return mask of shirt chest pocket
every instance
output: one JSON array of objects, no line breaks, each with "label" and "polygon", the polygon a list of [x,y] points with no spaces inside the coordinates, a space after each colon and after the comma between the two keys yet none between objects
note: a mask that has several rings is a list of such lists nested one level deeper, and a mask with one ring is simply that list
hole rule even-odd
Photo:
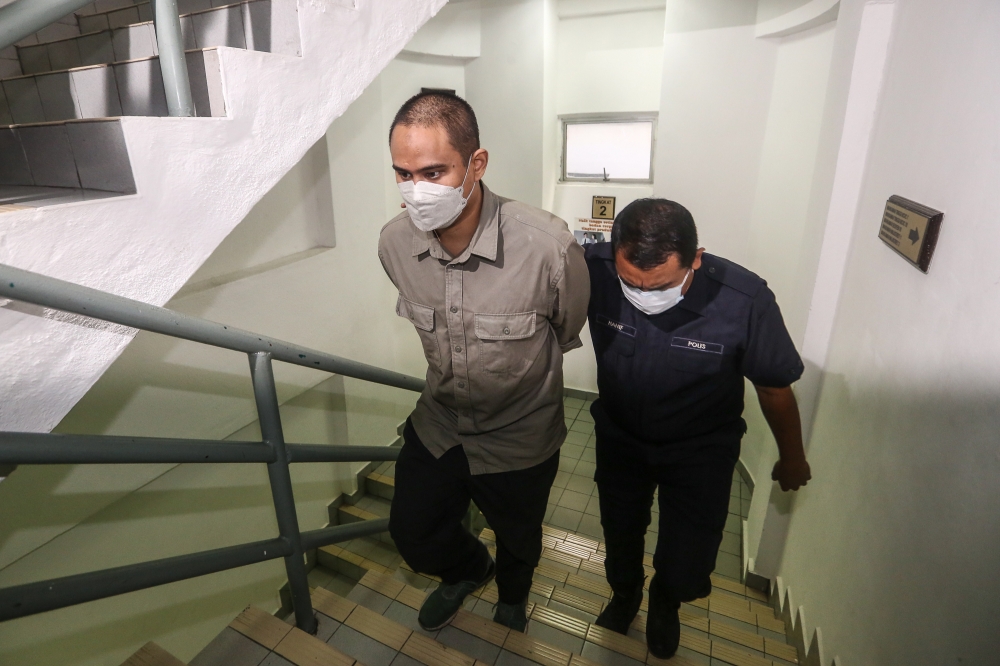
[{"label": "shirt chest pocket", "polygon": [[670,346],[667,356],[668,365],[673,369],[688,373],[703,374],[714,374],[720,372],[722,368],[723,356],[722,352],[706,351],[682,347],[675,343]]},{"label": "shirt chest pocket", "polygon": [[475,332],[479,342],[482,371],[488,373],[518,375],[527,370],[538,351],[534,340],[536,331],[536,312],[510,314],[475,314]]},{"label": "shirt chest pocket", "polygon": [[400,295],[397,301],[396,312],[399,316],[410,320],[416,329],[420,338],[428,364],[435,368],[439,368],[441,364],[441,357],[439,344],[435,332],[435,313],[434,308],[416,303],[405,298]]}]

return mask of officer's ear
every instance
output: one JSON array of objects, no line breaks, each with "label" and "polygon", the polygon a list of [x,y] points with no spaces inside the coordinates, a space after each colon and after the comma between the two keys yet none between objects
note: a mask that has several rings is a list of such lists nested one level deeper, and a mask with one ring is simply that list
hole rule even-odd
[{"label": "officer's ear", "polygon": [[696,254],[691,266],[691,270],[697,271],[701,267],[702,263],[702,256],[705,250],[704,248],[699,248],[696,252]]}]

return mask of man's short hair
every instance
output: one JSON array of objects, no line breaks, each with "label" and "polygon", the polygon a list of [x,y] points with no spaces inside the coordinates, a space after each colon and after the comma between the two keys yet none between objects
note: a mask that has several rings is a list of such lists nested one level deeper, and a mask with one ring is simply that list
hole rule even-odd
[{"label": "man's short hair", "polygon": [[389,134],[390,144],[393,131],[397,125],[425,127],[442,126],[448,134],[449,142],[467,164],[474,152],[480,148],[479,129],[475,114],[471,106],[462,98],[452,93],[437,91],[425,91],[413,96],[401,106],[392,123]]},{"label": "man's short hair", "polygon": [[620,250],[627,261],[640,270],[650,270],[666,262],[671,254],[677,254],[683,267],[688,268],[693,264],[698,248],[697,230],[692,216],[688,210],[678,203],[664,199],[646,198],[633,201],[619,213],[613,224],[611,235],[612,249],[615,257]]}]

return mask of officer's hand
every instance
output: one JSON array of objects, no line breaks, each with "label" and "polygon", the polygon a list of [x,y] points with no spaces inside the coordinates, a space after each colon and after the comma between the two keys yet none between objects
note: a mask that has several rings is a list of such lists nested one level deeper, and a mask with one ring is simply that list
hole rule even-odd
[{"label": "officer's hand", "polygon": [[810,467],[805,458],[795,460],[789,460],[779,459],[776,463],[772,471],[772,480],[778,481],[782,491],[797,490],[801,487],[806,485],[811,478],[811,472]]}]

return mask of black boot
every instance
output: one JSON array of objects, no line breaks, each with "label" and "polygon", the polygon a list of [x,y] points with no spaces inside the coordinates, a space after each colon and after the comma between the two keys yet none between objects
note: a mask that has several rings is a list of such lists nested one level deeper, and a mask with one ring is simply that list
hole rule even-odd
[{"label": "black boot", "polygon": [[646,634],[647,646],[651,654],[660,659],[669,659],[674,655],[679,645],[680,633],[679,611],[680,603],[672,601],[667,595],[655,593],[655,579],[650,588],[649,602],[646,627]]},{"label": "black boot", "polygon": [[629,627],[636,616],[643,600],[643,585],[641,584],[630,594],[621,594],[617,591],[614,592],[613,597],[597,619],[595,624],[621,634],[627,634]]}]

